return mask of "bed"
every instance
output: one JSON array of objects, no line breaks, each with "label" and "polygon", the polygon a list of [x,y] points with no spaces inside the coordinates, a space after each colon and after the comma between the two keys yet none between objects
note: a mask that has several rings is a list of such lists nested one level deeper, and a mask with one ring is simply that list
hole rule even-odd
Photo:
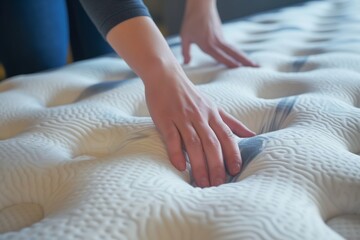
[{"label": "bed", "polygon": [[[241,150],[244,167],[239,175],[228,178],[228,182],[220,186],[201,189],[193,185],[190,167],[184,172],[177,171],[169,161],[163,144],[147,110],[141,81],[121,59],[109,56],[79,62],[51,71],[14,77],[0,83],[0,239],[147,239],[151,240],[208,239],[360,239],[360,33],[359,0],[319,0],[256,15],[224,25],[224,32],[227,39],[245,52],[262,66],[258,69],[248,68],[227,69],[204,54],[197,47],[193,48],[194,60],[183,69],[201,92],[258,134],[254,138],[237,138]],[[181,62],[181,47],[175,43],[171,47]]]}]

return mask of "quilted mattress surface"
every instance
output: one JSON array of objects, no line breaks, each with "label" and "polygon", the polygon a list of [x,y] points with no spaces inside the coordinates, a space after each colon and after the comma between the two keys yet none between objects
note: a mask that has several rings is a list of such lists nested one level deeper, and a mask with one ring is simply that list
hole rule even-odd
[{"label": "quilted mattress surface", "polygon": [[[121,59],[114,57],[104,57],[72,64],[54,71],[14,77],[0,83],[0,239],[147,239],[151,240],[214,239],[360,239],[360,0],[324,0],[311,2],[255,16],[224,26],[224,33],[228,41],[249,54],[262,67],[228,69],[204,54],[197,48],[193,48],[193,62],[184,68],[189,77],[201,92],[256,132],[257,136],[246,139],[238,138],[243,160],[243,171],[237,176],[228,178],[228,182],[220,186],[201,189],[192,184],[191,171],[179,172],[169,162],[164,146],[148,113],[142,83]],[[172,49],[181,62],[181,48],[175,45]]]}]

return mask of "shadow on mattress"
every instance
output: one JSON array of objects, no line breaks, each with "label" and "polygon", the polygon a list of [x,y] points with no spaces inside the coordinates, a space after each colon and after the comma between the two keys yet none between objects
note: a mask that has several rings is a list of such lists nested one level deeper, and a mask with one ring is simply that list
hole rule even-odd
[{"label": "shadow on mattress", "polygon": [[[271,121],[268,121],[261,129],[260,134],[254,137],[240,140],[238,144],[241,153],[242,161],[242,168],[239,174],[235,176],[231,176],[230,174],[227,174],[227,183],[238,182],[239,178],[242,173],[251,162],[253,160],[261,153],[266,143],[271,137],[266,135],[266,133],[272,132],[280,129],[283,124],[292,111],[298,97],[287,97],[280,100],[275,109],[272,113],[270,117]],[[194,179],[192,178],[192,174],[190,174],[191,178],[191,185],[196,186]]]}]

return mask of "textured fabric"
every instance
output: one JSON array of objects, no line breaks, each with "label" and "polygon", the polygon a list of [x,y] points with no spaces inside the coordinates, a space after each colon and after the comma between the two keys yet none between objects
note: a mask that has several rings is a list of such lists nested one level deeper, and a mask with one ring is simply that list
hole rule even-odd
[{"label": "textured fabric", "polygon": [[116,25],[124,21],[134,17],[141,16],[150,16],[148,10],[144,4],[142,0],[87,0],[80,0],[88,14],[91,18],[100,32],[105,37],[108,32]]},{"label": "textured fabric", "polygon": [[[228,178],[228,184],[202,189],[193,186],[190,167],[184,172],[178,172],[170,163],[163,143],[148,113],[142,82],[121,59],[107,57],[79,62],[55,71],[15,77],[0,84],[0,239],[61,239],[165,240],[198,239],[214,240],[247,239],[321,240],[360,239],[360,40],[359,0],[323,0],[260,15],[224,26],[226,40],[248,53],[261,67],[228,69],[200,51],[198,47],[193,47],[192,63],[184,69],[199,91],[259,135],[247,139],[237,138],[243,161],[243,171],[237,176]],[[180,45],[172,48],[178,60],[182,61]]]}]

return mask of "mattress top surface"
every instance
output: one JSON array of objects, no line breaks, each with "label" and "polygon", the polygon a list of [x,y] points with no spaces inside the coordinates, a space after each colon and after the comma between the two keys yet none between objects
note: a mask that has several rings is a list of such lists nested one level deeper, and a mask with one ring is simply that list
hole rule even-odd
[{"label": "mattress top surface", "polygon": [[[238,176],[228,178],[228,182],[218,187],[198,188],[193,183],[190,168],[183,172],[177,171],[169,162],[164,145],[148,113],[142,82],[120,58],[104,57],[75,63],[53,71],[13,77],[0,84],[0,239],[148,239],[152,240],[207,239],[360,239],[360,33],[359,0],[325,0],[310,2],[267,13],[260,14],[241,21],[226,24],[223,29],[226,39],[254,59],[262,67],[227,69],[193,46],[193,62],[183,68],[199,90],[219,106],[257,133],[253,138],[238,138],[244,168]],[[181,60],[181,46],[173,46],[174,54]]]}]

